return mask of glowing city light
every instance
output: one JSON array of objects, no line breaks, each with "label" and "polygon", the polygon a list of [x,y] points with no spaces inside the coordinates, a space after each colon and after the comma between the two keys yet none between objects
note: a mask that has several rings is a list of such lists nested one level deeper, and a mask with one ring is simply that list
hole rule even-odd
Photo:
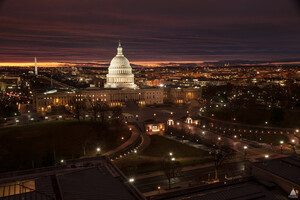
[{"label": "glowing city light", "polygon": [[267,153],[265,156],[266,159],[270,157],[269,156]]},{"label": "glowing city light", "polygon": [[134,178],[130,178],[129,181],[130,183],[131,181],[131,183],[135,181]]}]

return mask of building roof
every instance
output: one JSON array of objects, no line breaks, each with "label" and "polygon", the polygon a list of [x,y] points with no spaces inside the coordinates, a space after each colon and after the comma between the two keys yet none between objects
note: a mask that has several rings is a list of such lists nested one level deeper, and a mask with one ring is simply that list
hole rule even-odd
[{"label": "building roof", "polygon": [[149,120],[145,120],[144,123],[147,124],[154,124],[163,123],[155,119],[147,119]]},{"label": "building roof", "polygon": [[[164,196],[163,199],[175,200],[176,199],[202,200],[227,200],[231,199],[238,200],[250,199],[261,200],[287,200],[287,195],[280,188],[276,186],[271,188],[269,188],[258,182],[254,179],[248,178],[248,179],[231,184],[227,184],[219,183],[213,184],[214,186],[207,188],[197,190],[193,192],[188,192],[182,195],[175,195],[172,197]],[[161,197],[156,199],[162,199]]]},{"label": "building roof", "polygon": [[258,167],[276,175],[288,180],[296,184],[300,185],[300,157],[298,156],[293,156],[291,157],[287,157],[275,159],[268,160],[268,161],[253,163],[254,166]]},{"label": "building roof", "polygon": [[91,200],[106,199],[110,200],[113,199],[128,200],[132,200],[136,199],[126,188],[122,182],[116,178],[113,177],[108,170],[104,167],[95,167],[93,168],[85,169],[69,173],[60,174],[56,177],[60,186],[62,196],[64,200],[75,200],[80,199]]},{"label": "building roof", "polygon": [[11,189],[10,194],[9,199],[23,199],[21,198],[32,199],[34,196],[37,199],[52,199],[77,200],[81,199],[88,200],[100,200],[98,199],[108,200],[117,199],[124,200],[145,199],[133,185],[129,183],[126,177],[122,173],[107,157],[101,156],[97,157],[89,157],[67,161],[65,165],[54,167],[36,169],[0,174],[0,191],[9,190],[6,185],[19,186],[21,182],[34,181],[35,188],[27,188],[31,191],[19,194],[18,189],[15,194]]}]

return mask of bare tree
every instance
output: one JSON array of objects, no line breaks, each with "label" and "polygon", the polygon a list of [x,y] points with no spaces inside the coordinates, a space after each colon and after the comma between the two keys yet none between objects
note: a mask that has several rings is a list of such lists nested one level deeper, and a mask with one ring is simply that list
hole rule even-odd
[{"label": "bare tree", "polygon": [[162,165],[163,171],[168,180],[169,185],[169,189],[171,189],[171,182],[173,178],[180,176],[182,168],[180,162],[173,160],[169,157],[168,158],[164,158]]},{"label": "bare tree", "polygon": [[120,126],[123,119],[122,118],[122,107],[118,106],[117,107],[113,107],[112,110],[112,116],[113,122],[116,124],[114,125]]},{"label": "bare tree", "polygon": [[80,117],[83,116],[86,108],[86,103],[84,99],[83,100],[79,99],[75,99],[75,97],[72,101],[73,109],[71,111],[72,114],[74,114],[74,117],[79,121],[80,121]]},{"label": "bare tree", "polygon": [[215,170],[215,179],[218,180],[219,178],[219,170],[223,165],[224,163],[232,158],[234,154],[234,151],[231,149],[225,146],[221,146],[217,147],[210,152],[210,154],[212,157],[214,162]]},{"label": "bare tree", "polygon": [[108,104],[104,102],[98,102],[98,106],[99,112],[98,111],[100,120],[103,124],[105,121],[106,121],[108,113],[110,109]]},{"label": "bare tree", "polygon": [[88,109],[90,112],[92,116],[92,119],[95,120],[96,120],[98,115],[101,110],[101,103],[98,101],[90,97],[88,99],[87,97],[88,108],[90,109]]}]

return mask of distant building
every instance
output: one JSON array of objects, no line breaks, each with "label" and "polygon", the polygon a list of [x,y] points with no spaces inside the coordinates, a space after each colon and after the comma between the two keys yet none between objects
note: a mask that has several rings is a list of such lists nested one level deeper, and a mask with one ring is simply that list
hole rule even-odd
[{"label": "distant building", "polygon": [[150,135],[157,134],[163,135],[165,130],[165,123],[158,121],[154,119],[148,119],[150,120],[146,120],[144,123],[146,133]]},{"label": "distant building", "polygon": [[15,77],[3,76],[1,77],[0,78],[0,91],[3,91],[7,89],[8,88],[12,88],[18,86],[20,83],[20,77]]},{"label": "distant building", "polygon": [[191,103],[192,101],[196,101],[200,99],[201,99],[201,88],[199,87],[188,87],[180,88],[182,87],[178,87],[174,88],[165,88],[164,91],[165,102],[167,103],[182,104]]}]

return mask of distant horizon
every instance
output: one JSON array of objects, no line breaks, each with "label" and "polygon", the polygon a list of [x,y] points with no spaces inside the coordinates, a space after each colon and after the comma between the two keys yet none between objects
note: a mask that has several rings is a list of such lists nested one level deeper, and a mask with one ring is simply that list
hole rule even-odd
[{"label": "distant horizon", "polygon": [[[277,61],[272,62],[264,61],[243,61],[238,61],[241,63],[235,63],[237,62],[233,60],[233,64],[228,61],[224,60],[224,61],[220,60],[222,61],[144,61],[130,62],[131,65],[135,66],[158,67],[168,65],[184,65],[188,64],[201,66],[201,65],[205,66],[207,65],[218,66],[222,65],[227,64],[230,66],[240,65],[243,66],[253,66],[257,65],[261,66],[274,65],[300,65],[300,61],[281,62]],[[72,62],[36,62],[38,63],[38,67],[68,67],[80,65],[87,65],[87,67],[97,66],[100,67],[108,67],[110,63],[110,61],[86,61],[88,62],[80,61],[76,61]],[[34,67],[35,63],[33,62],[0,62],[0,67]]]}]

